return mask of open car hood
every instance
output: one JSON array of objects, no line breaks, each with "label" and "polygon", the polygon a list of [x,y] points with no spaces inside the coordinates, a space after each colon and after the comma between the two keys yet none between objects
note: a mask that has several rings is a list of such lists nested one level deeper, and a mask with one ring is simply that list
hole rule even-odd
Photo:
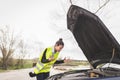
[{"label": "open car hood", "polygon": [[97,65],[104,63],[108,63],[113,62],[111,63],[116,63],[120,64],[120,46],[118,42],[116,40],[111,33],[104,24],[99,18],[99,17],[92,13],[82,8],[75,5],[71,5],[67,14],[67,25],[68,29],[72,32],[79,46],[82,50],[85,55],[90,63],[93,67],[94,68],[96,68]]}]

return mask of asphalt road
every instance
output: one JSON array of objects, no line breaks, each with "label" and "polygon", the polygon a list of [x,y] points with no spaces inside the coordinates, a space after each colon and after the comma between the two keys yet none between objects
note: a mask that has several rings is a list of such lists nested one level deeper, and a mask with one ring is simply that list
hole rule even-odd
[{"label": "asphalt road", "polygon": [[0,80],[36,80],[35,76],[34,78],[29,77],[29,74],[28,73],[34,69],[21,69],[19,70],[13,70],[6,72],[0,73]]},{"label": "asphalt road", "polygon": [[[34,70],[32,69],[32,67],[31,69],[24,69],[16,70],[12,70],[5,72],[0,73],[0,80],[36,80],[36,77],[31,78],[30,76],[29,78],[29,72]],[[65,72],[63,71],[51,69],[50,75],[53,75],[61,72]]]},{"label": "asphalt road", "polygon": [[[32,69],[34,68],[29,68],[31,69],[24,69],[16,70],[12,70],[5,72],[0,73],[0,80],[36,80],[36,77],[32,77],[34,78],[29,77],[29,72],[34,70]],[[86,66],[82,67],[84,66],[81,66],[77,67],[79,66],[75,67],[64,66],[60,67],[62,66],[59,66],[52,68],[50,74],[50,75],[59,74],[57,73],[62,73],[69,70],[70,69],[74,69],[72,70],[76,69],[80,69],[78,70],[83,69],[85,68],[86,69],[90,67]]]}]

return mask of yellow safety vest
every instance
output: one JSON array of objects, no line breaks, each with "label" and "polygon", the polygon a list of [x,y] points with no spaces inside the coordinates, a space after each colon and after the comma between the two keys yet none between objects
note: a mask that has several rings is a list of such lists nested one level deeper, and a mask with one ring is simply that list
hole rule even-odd
[{"label": "yellow safety vest", "polygon": [[53,54],[52,51],[53,50],[52,47],[48,47],[50,48],[47,48],[46,55],[46,59],[50,58],[52,56],[56,59],[52,61],[47,63],[42,63],[41,60],[44,52],[42,52],[42,54],[40,56],[35,68],[34,69],[34,73],[37,74],[46,72],[50,72],[50,70],[52,66],[56,61],[58,57],[59,52],[57,52]]}]

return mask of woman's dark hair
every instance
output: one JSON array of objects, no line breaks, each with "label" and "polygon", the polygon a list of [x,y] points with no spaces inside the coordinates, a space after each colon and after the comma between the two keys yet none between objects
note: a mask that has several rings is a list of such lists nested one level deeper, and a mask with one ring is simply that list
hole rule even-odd
[{"label": "woman's dark hair", "polygon": [[64,47],[64,43],[62,38],[61,38],[54,44],[58,46],[60,45],[63,45]]}]

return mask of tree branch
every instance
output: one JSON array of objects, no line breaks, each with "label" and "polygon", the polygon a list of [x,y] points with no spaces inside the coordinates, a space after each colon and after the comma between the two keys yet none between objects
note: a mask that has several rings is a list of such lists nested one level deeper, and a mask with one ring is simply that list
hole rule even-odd
[{"label": "tree branch", "polygon": [[109,1],[110,3],[110,0],[108,0],[102,5],[101,5],[95,13],[95,14],[102,9],[102,8],[108,4]]}]

